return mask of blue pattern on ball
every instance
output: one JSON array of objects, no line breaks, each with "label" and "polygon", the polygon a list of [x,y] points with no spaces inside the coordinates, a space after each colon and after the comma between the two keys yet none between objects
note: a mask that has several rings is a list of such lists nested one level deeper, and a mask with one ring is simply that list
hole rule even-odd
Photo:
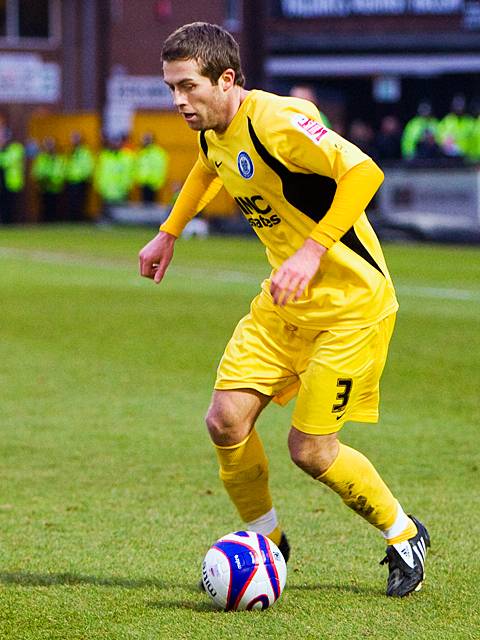
[{"label": "blue pattern on ball", "polygon": [[266,538],[262,534],[257,534],[260,549],[263,553],[265,558],[265,566],[272,588],[275,597],[275,601],[280,595],[280,588],[277,571],[274,562],[274,560],[271,556]]},{"label": "blue pattern on ball", "polygon": [[229,562],[230,570],[230,580],[228,597],[225,609],[228,611],[237,608],[239,602],[243,594],[250,583],[258,568],[258,558],[254,549],[247,545],[239,542],[220,540],[213,546],[223,553]]}]

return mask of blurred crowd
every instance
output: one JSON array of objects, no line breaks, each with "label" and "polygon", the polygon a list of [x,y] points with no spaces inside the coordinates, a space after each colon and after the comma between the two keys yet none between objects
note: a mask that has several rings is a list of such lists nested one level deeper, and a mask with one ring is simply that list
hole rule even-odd
[{"label": "blurred crowd", "polygon": [[440,165],[459,166],[480,163],[480,99],[475,100],[468,106],[464,95],[455,95],[451,101],[450,110],[440,118],[435,114],[431,103],[425,100],[419,104],[415,116],[403,125],[397,116],[391,115],[383,117],[377,131],[361,120],[355,120],[351,123],[347,137],[380,163],[387,161],[399,161],[417,165],[429,161]]},{"label": "blurred crowd", "polygon": [[[0,124],[0,222],[6,224],[22,221],[23,195],[27,185],[32,187],[38,204],[38,220],[42,222],[71,221],[83,221],[91,219],[87,207],[89,195],[93,192],[101,203],[100,220],[108,220],[112,205],[128,202],[134,191],[144,204],[158,202],[168,178],[169,155],[150,132],[144,134],[139,145],[133,145],[127,136],[104,140],[100,149],[95,151],[88,147],[79,132],[72,132],[69,147],[65,149],[60,148],[53,134],[40,142],[30,141],[26,144],[13,138],[7,126]],[[391,163],[463,166],[480,163],[480,98],[468,105],[464,95],[454,95],[449,112],[438,117],[429,101],[421,101],[414,117],[403,124],[395,114],[382,117],[377,130],[361,118],[351,121],[345,131],[320,111],[326,125],[331,126],[373,158],[382,166]],[[308,85],[297,85],[291,89],[290,95],[311,100],[321,109],[313,88]]]},{"label": "blurred crowd", "polygon": [[96,152],[88,146],[79,132],[71,132],[69,148],[61,149],[54,135],[47,137],[39,143],[31,140],[26,144],[12,138],[7,127],[0,127],[0,221],[5,224],[21,221],[22,196],[27,184],[33,187],[38,204],[38,221],[43,222],[71,221],[76,222],[92,220],[88,208],[88,199],[92,190],[102,205],[99,220],[108,220],[111,206],[127,202],[135,189],[143,203],[154,203],[159,199],[168,177],[169,155],[165,149],[157,143],[153,134],[145,133],[138,148],[132,144],[127,136],[105,139],[100,149]]},{"label": "blurred crowd", "polygon": [[314,86],[306,84],[300,84],[291,88],[290,95],[312,101],[316,104],[326,125],[332,128],[352,142],[381,164],[385,162],[420,163],[424,161],[436,161],[439,165],[447,163],[461,165],[480,163],[480,98],[474,98],[469,105],[463,94],[453,95],[448,113],[439,116],[430,102],[426,99],[419,103],[416,113],[410,120],[403,122],[394,114],[386,115],[381,119],[377,129],[363,119],[353,119],[346,128],[342,122],[330,121],[321,108]]}]

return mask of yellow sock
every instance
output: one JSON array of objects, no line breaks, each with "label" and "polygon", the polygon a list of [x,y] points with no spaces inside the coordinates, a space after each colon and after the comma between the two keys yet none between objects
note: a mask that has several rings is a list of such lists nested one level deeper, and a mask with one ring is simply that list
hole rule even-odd
[{"label": "yellow sock", "polygon": [[267,536],[272,542],[278,546],[280,542],[282,534],[282,529],[277,525],[274,530],[267,534]]},{"label": "yellow sock", "polygon": [[364,455],[353,449],[340,443],[338,456],[328,470],[317,479],[328,486],[340,496],[345,504],[377,528],[383,531],[391,527],[396,518],[398,503],[374,467]]},{"label": "yellow sock", "polygon": [[[220,468],[219,474],[230,497],[237,509],[243,521],[248,523],[257,520],[272,510],[272,501],[268,483],[268,463],[261,440],[254,428],[247,438],[239,444],[227,447],[215,446]],[[274,528],[272,534],[276,536]]]}]

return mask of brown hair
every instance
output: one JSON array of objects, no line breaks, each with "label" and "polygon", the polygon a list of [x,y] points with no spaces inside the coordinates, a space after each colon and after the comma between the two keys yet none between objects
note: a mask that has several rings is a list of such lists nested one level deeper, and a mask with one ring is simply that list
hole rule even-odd
[{"label": "brown hair", "polygon": [[244,87],[245,79],[241,67],[239,46],[231,34],[218,25],[201,22],[196,22],[180,27],[169,36],[164,43],[162,51],[162,60],[169,62],[179,60],[195,60],[198,64],[202,75],[209,78],[213,84],[217,84],[219,78],[226,69],[231,68],[235,73],[235,84]]}]

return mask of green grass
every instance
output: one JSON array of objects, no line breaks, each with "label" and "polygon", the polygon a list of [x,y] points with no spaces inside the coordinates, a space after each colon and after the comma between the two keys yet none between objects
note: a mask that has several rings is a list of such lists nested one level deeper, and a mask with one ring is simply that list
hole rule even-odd
[{"label": "green grass", "polygon": [[0,229],[1,338],[0,343],[0,639],[70,640],[283,638],[296,639],[472,639],[480,637],[478,550],[480,531],[478,426],[480,422],[480,255],[476,249],[426,246],[388,246],[384,249],[400,294],[401,310],[383,383],[382,418],[378,426],[346,425],[343,440],[368,454],[406,508],[427,522],[433,541],[424,591],[400,602],[383,596],[387,570],[377,565],[385,547],[377,533],[348,510],[326,488],[305,477],[289,460],[286,443],[291,408],[269,407],[258,425],[270,457],[274,500],[293,547],[287,587],[279,603],[266,612],[224,614],[213,610],[206,596],[195,591],[204,552],[216,538],[240,525],[217,479],[216,461],[203,424],[219,356],[238,318],[243,315],[268,270],[261,245],[249,239],[181,240],[166,280],[159,288],[137,276],[137,252],[152,235],[149,230],[72,228]]}]

